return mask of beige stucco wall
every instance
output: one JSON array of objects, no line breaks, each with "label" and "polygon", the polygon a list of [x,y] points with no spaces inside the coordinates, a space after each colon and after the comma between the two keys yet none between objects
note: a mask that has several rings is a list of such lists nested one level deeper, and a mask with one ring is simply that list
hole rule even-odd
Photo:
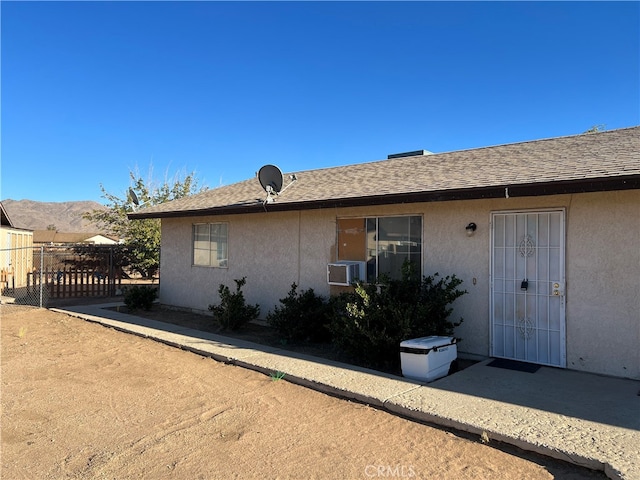
[{"label": "beige stucco wall", "polygon": [[575,195],[569,205],[567,228],[567,367],[632,378],[640,378],[640,191],[611,192],[605,196],[595,194]]},{"label": "beige stucco wall", "polygon": [[[294,281],[303,289],[312,288],[322,296],[335,292],[326,284],[326,264],[335,260],[336,217],[423,214],[423,274],[457,274],[468,294],[456,301],[453,320],[463,316],[464,322],[455,333],[462,338],[459,348],[461,355],[484,357],[489,355],[490,322],[489,317],[490,221],[492,212],[563,207],[566,211],[566,345],[568,368],[632,378],[640,377],[640,191],[616,192],[414,204],[242,215],[172,219],[162,219],[161,303],[206,311],[209,304],[218,302],[217,289],[220,282],[234,287],[233,279],[247,276],[247,285],[243,290],[249,302],[260,304],[263,318],[286,294]],[[191,225],[195,222],[214,222],[229,221],[229,266],[226,270],[191,266]],[[474,236],[467,237],[465,227],[471,221],[479,226]]]},{"label": "beige stucco wall", "polygon": [[[247,283],[243,290],[248,302],[260,304],[262,318],[278,303],[278,299],[285,297],[294,281],[302,288],[317,288],[319,293],[328,293],[325,269],[335,237],[335,218],[321,211],[242,215],[233,217],[222,216],[181,219],[163,219],[162,224],[161,285],[160,297],[163,303],[207,311],[208,305],[219,302],[217,290],[221,282],[235,289],[234,280],[247,276]],[[228,222],[229,256],[228,268],[213,268],[192,266],[191,251],[192,226],[193,222]]]}]

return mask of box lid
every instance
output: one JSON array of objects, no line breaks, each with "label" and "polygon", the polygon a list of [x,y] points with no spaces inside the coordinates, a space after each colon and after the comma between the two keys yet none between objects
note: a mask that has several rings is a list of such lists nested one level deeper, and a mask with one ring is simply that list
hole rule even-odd
[{"label": "box lid", "polygon": [[442,336],[428,336],[419,338],[406,340],[400,343],[400,347],[406,347],[418,349],[430,349],[436,347],[453,344],[456,343],[456,339],[454,337]]}]

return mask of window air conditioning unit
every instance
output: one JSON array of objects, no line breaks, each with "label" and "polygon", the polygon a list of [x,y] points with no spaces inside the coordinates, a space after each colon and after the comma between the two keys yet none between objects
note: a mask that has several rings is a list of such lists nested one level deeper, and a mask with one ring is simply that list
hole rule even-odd
[{"label": "window air conditioning unit", "polygon": [[365,280],[366,276],[366,263],[362,261],[339,261],[341,262],[331,263],[327,265],[327,280],[329,285],[348,286],[359,280]]}]

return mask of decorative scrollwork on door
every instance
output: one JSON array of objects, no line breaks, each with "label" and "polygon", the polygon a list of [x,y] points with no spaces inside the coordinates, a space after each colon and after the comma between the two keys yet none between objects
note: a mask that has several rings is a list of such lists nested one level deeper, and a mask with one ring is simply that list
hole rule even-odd
[{"label": "decorative scrollwork on door", "polygon": [[529,235],[525,235],[520,242],[518,247],[521,257],[530,257],[534,255],[535,249],[535,244],[532,237]]},{"label": "decorative scrollwork on door", "polygon": [[519,317],[517,320],[517,330],[521,337],[528,340],[532,337],[535,331],[535,325],[533,321],[528,317]]}]

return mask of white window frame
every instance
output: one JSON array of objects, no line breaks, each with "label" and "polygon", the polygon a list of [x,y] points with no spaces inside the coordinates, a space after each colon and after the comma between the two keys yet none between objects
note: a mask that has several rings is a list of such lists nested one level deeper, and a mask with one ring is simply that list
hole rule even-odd
[{"label": "white window frame", "polygon": [[[228,268],[228,223],[224,222],[211,222],[207,223],[192,223],[191,257],[192,261],[192,266],[197,267],[222,268]],[[212,227],[224,227],[224,232],[219,233],[220,237],[224,238],[224,242],[212,242]],[[208,240],[198,240],[197,237],[198,230],[204,227],[207,227],[207,232]],[[209,248],[197,245],[197,242],[207,243]],[[206,256],[207,260],[203,261]]]}]

